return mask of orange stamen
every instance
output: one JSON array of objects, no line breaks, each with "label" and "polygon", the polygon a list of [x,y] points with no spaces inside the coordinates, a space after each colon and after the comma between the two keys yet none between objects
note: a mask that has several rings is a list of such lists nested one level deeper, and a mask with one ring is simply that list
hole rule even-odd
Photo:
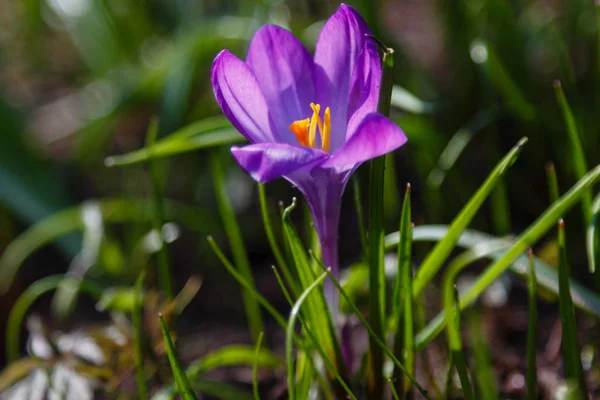
[{"label": "orange stamen", "polygon": [[321,132],[322,150],[329,153],[330,147],[331,122],[331,116],[330,107],[326,107],[324,114],[324,121],[323,128],[321,128]]},{"label": "orange stamen", "polygon": [[314,147],[315,144],[317,127],[317,125],[321,131],[322,129],[322,123],[319,115],[320,109],[320,105],[312,103],[310,105],[313,111],[313,114],[310,121],[309,139],[309,143],[310,147]]},{"label": "orange stamen", "polygon": [[311,103],[310,106],[313,111],[311,118],[295,121],[288,127],[295,135],[300,145],[310,147],[315,147],[316,141],[317,127],[319,131],[321,140],[321,147],[324,152],[329,152],[330,147],[331,125],[331,112],[329,106],[325,109],[323,121],[320,116],[320,110],[321,106],[318,104]]},{"label": "orange stamen", "polygon": [[300,145],[305,146],[309,146],[309,127],[311,120],[310,118],[305,118],[307,119],[295,121],[288,127],[295,135]]}]

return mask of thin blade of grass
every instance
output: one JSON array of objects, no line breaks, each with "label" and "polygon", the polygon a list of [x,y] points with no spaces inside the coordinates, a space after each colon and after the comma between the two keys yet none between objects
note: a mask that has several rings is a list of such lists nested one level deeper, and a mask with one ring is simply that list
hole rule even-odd
[{"label": "thin blade of grass", "polygon": [[292,309],[287,324],[285,348],[286,348],[287,372],[288,394],[290,400],[296,400],[294,366],[293,341],[293,337],[295,330],[295,323],[300,311],[300,308],[309,296],[311,292],[321,284],[327,276],[327,274],[323,273],[311,284],[307,287],[297,300]]},{"label": "thin blade of grass", "polygon": [[[449,321],[447,329],[449,334],[450,350],[454,364],[457,370],[461,384],[465,400],[475,400],[475,395],[469,376],[466,359],[462,345],[462,341],[460,341],[460,312],[458,292],[455,285],[452,287],[452,304],[450,305],[453,311],[453,317],[448,319]],[[459,338],[458,342],[452,339],[453,336]],[[450,332],[454,332],[451,336]],[[447,301],[445,305],[447,307]]]},{"label": "thin blade of grass", "polygon": [[396,400],[400,400],[400,398],[394,384],[391,379],[388,378],[387,381],[389,387],[392,394],[393,399]]},{"label": "thin blade of grass", "polygon": [[536,349],[537,341],[537,306],[536,302],[537,292],[537,281],[535,269],[535,263],[533,255],[533,252],[530,248],[528,252],[529,260],[529,274],[528,297],[529,302],[528,319],[527,348],[527,371],[526,376],[527,398],[529,400],[537,400],[537,368],[536,357],[537,353]]},{"label": "thin blade of grass", "polygon": [[390,358],[396,367],[403,371],[403,372],[422,395],[427,399],[429,399],[427,392],[406,369],[403,365],[381,339],[377,336],[372,328],[363,316],[361,312],[350,299],[345,291],[338,281],[335,278],[319,260],[315,258],[318,262],[321,268],[326,271],[328,276],[332,281],[335,286],[351,308],[354,313],[358,318],[367,330],[369,334],[386,355]]},{"label": "thin blade of grass", "polygon": [[[404,362],[405,366],[411,375],[415,376],[415,338],[414,313],[413,315],[414,307],[413,297],[409,294],[412,293],[412,269],[409,261],[404,269],[406,285],[406,294],[404,300],[403,327],[404,329],[402,348],[403,346]],[[414,396],[414,389],[411,385],[410,387],[408,379],[404,377],[405,382],[404,387],[407,387],[407,393],[406,398],[411,400]],[[401,371],[396,368],[395,369],[400,379]],[[412,226],[408,228],[412,234]]]},{"label": "thin blade of grass", "polygon": [[257,340],[255,348],[254,357],[254,362],[252,363],[253,369],[252,380],[253,394],[255,400],[260,400],[259,386],[258,381],[258,361],[264,335],[261,331]]},{"label": "thin blade of grass", "polygon": [[[313,358],[307,354],[310,350],[306,345],[304,350],[301,354],[307,362],[305,367],[301,373],[301,382],[296,386],[300,388],[300,394],[307,393],[308,392],[312,383],[312,375],[316,376],[328,400],[333,400],[333,396],[327,388],[327,384],[321,374],[317,373]],[[307,333],[314,346],[320,353],[329,370],[335,375],[338,382],[343,383],[343,379],[339,375],[327,357],[324,351],[308,327],[302,315],[299,315],[298,318],[303,328]],[[294,307],[294,302],[290,296],[279,273],[275,267],[271,267],[274,273],[277,281],[290,307]],[[305,398],[306,396],[299,395],[298,398]]]},{"label": "thin blade of grass", "polygon": [[210,235],[207,239],[210,247],[230,274],[256,301],[262,305],[265,309],[275,320],[281,327],[285,329],[287,328],[287,324],[281,314],[261,295],[257,291],[254,285],[247,282],[245,277],[240,273],[236,269],[225,256],[212,237]]},{"label": "thin blade of grass", "polygon": [[[573,280],[570,283],[572,297],[575,305],[587,313],[596,317],[600,317],[600,296]],[[536,269],[536,273],[539,285],[558,296],[558,274],[555,268],[547,264],[540,259],[534,257]],[[448,226],[442,225],[428,225],[424,226],[415,227],[413,231],[413,242],[432,241],[438,241],[443,239],[449,230]],[[469,248],[474,246],[481,242],[489,241],[496,238],[488,234],[473,230],[465,230],[457,242],[457,247]],[[511,270],[521,276],[528,277],[529,273],[528,271],[529,265],[527,257],[519,257],[510,266]],[[394,232],[386,237],[386,250],[390,250],[397,246],[399,238],[398,232]],[[505,255],[503,251],[494,254],[490,254],[490,258],[497,260],[501,259]],[[432,327],[432,323],[439,324],[438,316],[430,324],[427,330]],[[418,349],[422,344],[422,331],[419,335],[420,339],[418,343]]]},{"label": "thin blade of grass", "polygon": [[[582,179],[588,171],[588,166],[578,130],[576,122],[563,90],[560,81],[556,80],[553,85],[555,90],[557,101],[561,109],[565,122],[570,144],[571,158],[577,175],[577,179]],[[584,223],[589,223],[591,205],[592,203],[592,194],[590,189],[583,194],[581,203]]]},{"label": "thin blade of grass", "polygon": [[195,393],[185,372],[181,366],[177,357],[175,348],[162,314],[159,314],[159,317],[163,338],[171,368],[174,376],[178,391],[183,400],[199,400]]},{"label": "thin blade of grass", "polygon": [[474,373],[476,381],[478,385],[480,395],[483,400],[498,400],[498,388],[496,382],[494,370],[490,354],[489,345],[486,341],[480,318],[475,310],[473,310],[467,314],[467,323],[469,330],[475,361],[475,366]]},{"label": "thin blade of grass", "polygon": [[276,261],[283,273],[287,283],[295,295],[299,295],[299,289],[296,283],[297,280],[294,278],[282,253],[273,232],[273,227],[269,212],[267,198],[264,184],[258,184],[262,219],[267,239]]},{"label": "thin blade of grass", "polygon": [[404,88],[398,85],[393,85],[391,96],[391,106],[415,114],[430,114],[434,112],[435,108],[434,104],[423,100],[419,98]]},{"label": "thin blade of grass", "polygon": [[527,99],[517,83],[514,80],[496,52],[489,43],[481,39],[477,39],[472,42],[470,49],[471,59],[477,64],[481,66],[486,76],[490,81],[496,90],[503,98],[508,109],[519,118],[527,121],[536,119],[536,111],[533,105]]},{"label": "thin blade of grass", "polygon": [[37,300],[43,295],[57,288],[62,285],[68,285],[70,281],[72,285],[77,285],[77,288],[89,294],[96,300],[100,299],[104,289],[97,284],[86,279],[83,280],[68,278],[63,275],[52,275],[38,280],[27,287],[18,298],[10,311],[6,325],[6,355],[7,363],[10,363],[18,359],[18,353],[20,348],[21,330],[25,316],[32,305]]},{"label": "thin blade of grass", "polygon": [[460,333],[459,315],[460,311],[460,302],[456,294],[456,287],[455,282],[458,275],[463,269],[475,261],[486,257],[508,247],[510,242],[501,239],[477,244],[457,257],[451,262],[443,279],[442,293],[443,295],[443,305],[446,315],[451,315],[454,317],[448,319],[447,331],[450,350],[462,384],[466,397],[474,398],[473,390],[468,376]]},{"label": "thin blade of grass", "polygon": [[591,215],[590,222],[586,231],[586,248],[590,273],[595,273],[597,266],[600,262],[600,233],[598,227],[600,220],[600,193],[594,199],[590,210]]},{"label": "thin blade of grass", "polygon": [[368,252],[367,237],[365,226],[363,208],[361,197],[359,181],[357,175],[355,175],[350,179],[352,180],[354,199],[355,207],[357,214],[358,225],[361,242],[362,250],[363,257],[367,257]]},{"label": "thin blade of grass", "polygon": [[[22,233],[6,247],[0,258],[0,293],[4,293],[11,285],[14,277],[25,259],[45,245],[57,240],[70,233],[84,230],[86,226],[83,216],[86,207],[99,207],[103,223],[121,223],[128,222],[147,223],[151,222],[153,204],[151,200],[140,198],[108,198],[104,199],[86,201],[80,205],[60,211],[43,219]],[[165,212],[167,219],[173,220],[195,231],[205,231],[217,225],[212,215],[203,209],[189,206],[170,200],[164,200]]]},{"label": "thin blade of grass", "polygon": [[[368,236],[369,248],[367,256],[369,267],[369,320],[377,337],[383,337],[385,326],[385,282],[384,259],[384,197],[385,169],[385,156],[380,156],[370,162],[369,213],[369,232]],[[378,344],[370,336],[369,343],[367,383],[369,398],[382,398],[385,384],[384,382],[383,369],[384,357]],[[379,96],[378,111],[384,115],[389,116],[392,90],[394,59],[394,49],[383,47],[382,78]]]},{"label": "thin blade of grass", "polygon": [[451,137],[446,146],[438,158],[437,165],[428,175],[426,183],[430,188],[435,190],[439,189],[444,181],[448,171],[453,167],[467,146],[475,136],[478,133],[488,126],[496,121],[499,113],[498,106],[494,106],[481,110],[476,114],[462,127]]},{"label": "thin blade of grass", "polygon": [[[395,283],[393,295],[392,315],[390,323],[394,332],[394,355],[403,362],[409,373],[414,374],[414,351],[412,342],[414,337],[413,300],[411,295],[412,291],[412,268],[411,264],[412,256],[411,199],[411,185],[407,184],[399,227],[400,239],[398,246],[398,272]],[[396,392],[404,394],[405,382],[404,373],[395,367],[393,374]]]},{"label": "thin blade of grass", "polygon": [[[209,157],[214,188],[219,211],[221,216],[226,234],[228,238],[235,265],[246,282],[254,289],[255,285],[251,267],[243,241],[242,235],[238,224],[230,201],[227,192],[224,170],[218,152],[212,152]],[[243,290],[242,292],[248,325],[253,339],[256,343],[259,334],[264,328],[260,308],[256,300],[249,294],[247,290]]]},{"label": "thin blade of grass", "polygon": [[214,369],[232,366],[244,365],[261,367],[273,369],[277,369],[283,366],[283,361],[276,355],[267,349],[258,346],[238,345],[229,345],[220,348],[203,356],[203,357],[190,363],[186,371],[187,376],[193,381],[198,377]]},{"label": "thin blade of grass", "polygon": [[562,341],[561,345],[563,357],[565,376],[567,379],[577,383],[580,393],[588,393],[586,382],[581,361],[580,350],[573,304],[570,292],[569,281],[569,266],[567,258],[564,228],[564,221],[561,219],[558,226],[559,262],[559,305],[560,317],[562,328]]},{"label": "thin blade of grass", "polygon": [[[173,298],[173,287],[170,268],[169,257],[166,242],[163,238],[162,231],[162,227],[164,223],[164,212],[163,197],[158,168],[156,164],[152,150],[148,150],[148,164],[150,173],[152,194],[154,205],[152,223],[153,228],[160,237],[160,248],[157,254],[157,265],[158,263],[157,274],[159,284],[167,299]],[[150,123],[147,134],[146,141],[147,148],[152,149],[157,137],[159,127],[158,120],[154,119]]]},{"label": "thin blade of grass", "polygon": [[134,165],[148,161],[149,150],[155,159],[167,157],[200,149],[240,142],[245,140],[231,125],[225,117],[211,117],[191,124],[179,129],[168,136],[154,143],[150,148],[146,147],[126,154],[110,156],[106,158],[104,162],[107,167],[124,166]]},{"label": "thin blade of grass", "polygon": [[[345,365],[337,336],[335,330],[330,310],[325,300],[324,292],[319,290],[312,293],[307,299],[305,319],[308,327],[313,330],[318,341],[329,358],[333,360],[335,364],[335,369],[339,372],[342,377],[346,377]],[[306,289],[313,282],[316,277],[301,240],[291,219],[291,212],[296,208],[296,199],[294,198],[291,205],[284,210],[283,217],[284,230],[302,289]]]},{"label": "thin blade of grass", "polygon": [[413,297],[418,297],[433,278],[449,255],[456,243],[461,233],[469,224],[485,200],[510,166],[512,166],[520,154],[524,145],[527,141],[527,138],[523,138],[517,144],[499,163],[476,193],[453,221],[447,234],[427,255],[415,277],[413,283]]},{"label": "thin blade of grass", "polygon": [[143,283],[145,278],[145,274],[143,271],[138,277],[135,287],[135,295],[134,308],[132,314],[132,321],[134,336],[135,353],[136,373],[136,383],[138,391],[137,393],[140,400],[144,400],[148,399],[148,392],[144,370],[143,336],[142,331],[142,318],[144,302]]},{"label": "thin blade of grass", "polygon": [[553,163],[549,162],[546,166],[546,174],[548,189],[550,203],[554,203],[560,196],[557,176],[555,167]]},{"label": "thin blade of grass", "polygon": [[[581,197],[585,192],[600,179],[600,165],[591,171],[550,207],[525,231],[520,235],[509,249],[490,266],[483,271],[461,300],[460,307],[464,308],[474,302],[484,290],[519,258],[525,250],[547,233],[557,220],[569,210]],[[444,325],[446,317],[440,313],[417,337],[417,348],[419,348],[438,333],[438,329]],[[597,301],[596,296],[587,294],[585,300]],[[545,286],[552,287],[556,282],[546,282]],[[536,270],[540,279],[541,273]],[[520,271],[521,276],[526,274]],[[580,289],[579,293],[585,292]]]}]

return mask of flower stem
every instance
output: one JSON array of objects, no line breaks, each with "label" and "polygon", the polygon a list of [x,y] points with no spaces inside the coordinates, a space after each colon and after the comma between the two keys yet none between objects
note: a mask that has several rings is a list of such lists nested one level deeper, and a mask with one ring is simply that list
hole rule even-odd
[{"label": "flower stem", "polygon": [[[368,251],[369,269],[369,306],[370,324],[376,337],[383,337],[385,322],[385,281],[383,260],[384,252],[383,206],[384,188],[385,156],[381,156],[371,161],[369,211],[369,247]],[[374,338],[370,336],[369,345],[369,366],[368,389],[369,399],[382,399],[385,383],[383,375],[383,367],[384,359],[382,350]],[[384,47],[383,62],[383,72],[378,107],[378,112],[389,117],[392,89],[392,74],[394,62],[393,50]]]}]

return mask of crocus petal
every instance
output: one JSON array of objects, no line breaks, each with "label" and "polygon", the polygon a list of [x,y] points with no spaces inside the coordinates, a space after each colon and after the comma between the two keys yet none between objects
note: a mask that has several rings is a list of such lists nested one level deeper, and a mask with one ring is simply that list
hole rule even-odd
[{"label": "crocus petal", "polygon": [[282,139],[291,144],[297,144],[295,137],[288,128],[291,123],[297,120],[305,119],[311,115],[310,103],[316,101],[315,97],[313,75],[314,67],[312,57],[300,41],[292,35],[292,33],[280,27],[272,25],[266,25],[259,29],[251,41],[246,62],[254,73],[270,110],[271,117]]},{"label": "crocus petal", "polygon": [[313,148],[296,146],[282,143],[258,143],[240,147],[232,147],[231,152],[241,166],[256,180],[263,183],[291,173],[301,168],[329,157],[327,153]]},{"label": "crocus petal", "polygon": [[355,133],[357,127],[366,115],[377,111],[377,107],[381,83],[382,71],[378,50],[374,40],[366,38],[365,45],[358,58],[353,74],[350,89],[348,108],[348,118],[349,118],[346,135],[346,141]]},{"label": "crocus petal", "polygon": [[352,75],[356,62],[365,42],[365,34],[370,32],[364,20],[352,7],[342,4],[333,16],[326,22],[317,41],[314,60],[315,64],[315,89],[318,102],[323,107],[331,107],[332,125],[331,150],[334,151],[345,142],[349,93]]},{"label": "crocus petal", "polygon": [[251,142],[270,142],[275,141],[276,137],[273,132],[266,101],[260,89],[255,76],[247,65],[227,50],[223,50],[218,54],[213,63],[212,70],[212,85],[217,102],[225,115],[237,130]]},{"label": "crocus petal", "polygon": [[366,116],[358,126],[355,133],[333,156],[322,164],[322,167],[328,168],[339,167],[350,165],[357,165],[367,160],[374,158],[392,151],[403,145],[407,141],[407,137],[397,125],[389,119],[378,113],[373,113]]}]

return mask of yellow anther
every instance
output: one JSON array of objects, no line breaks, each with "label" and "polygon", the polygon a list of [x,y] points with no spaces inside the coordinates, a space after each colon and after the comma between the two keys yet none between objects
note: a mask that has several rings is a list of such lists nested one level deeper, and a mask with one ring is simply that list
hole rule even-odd
[{"label": "yellow anther", "polygon": [[326,107],[324,114],[324,120],[323,127],[321,131],[322,150],[329,153],[330,147],[331,122],[331,118],[330,107]]},{"label": "yellow anther", "polygon": [[311,103],[310,106],[313,111],[311,118],[295,121],[288,127],[295,135],[300,145],[311,147],[315,147],[316,141],[317,127],[319,131],[321,140],[321,147],[323,151],[329,152],[330,146],[331,124],[331,113],[329,107],[326,108],[324,114],[324,122],[320,116],[320,110],[321,106],[318,104]]},{"label": "yellow anther", "polygon": [[294,121],[289,127],[289,128],[295,135],[300,145],[305,146],[309,146],[309,126],[311,119],[307,118],[303,120]]},{"label": "yellow anther", "polygon": [[314,148],[316,137],[317,125],[321,131],[322,125],[319,114],[320,110],[320,105],[312,103],[310,105],[313,111],[313,114],[310,121],[309,136],[309,146]]}]

